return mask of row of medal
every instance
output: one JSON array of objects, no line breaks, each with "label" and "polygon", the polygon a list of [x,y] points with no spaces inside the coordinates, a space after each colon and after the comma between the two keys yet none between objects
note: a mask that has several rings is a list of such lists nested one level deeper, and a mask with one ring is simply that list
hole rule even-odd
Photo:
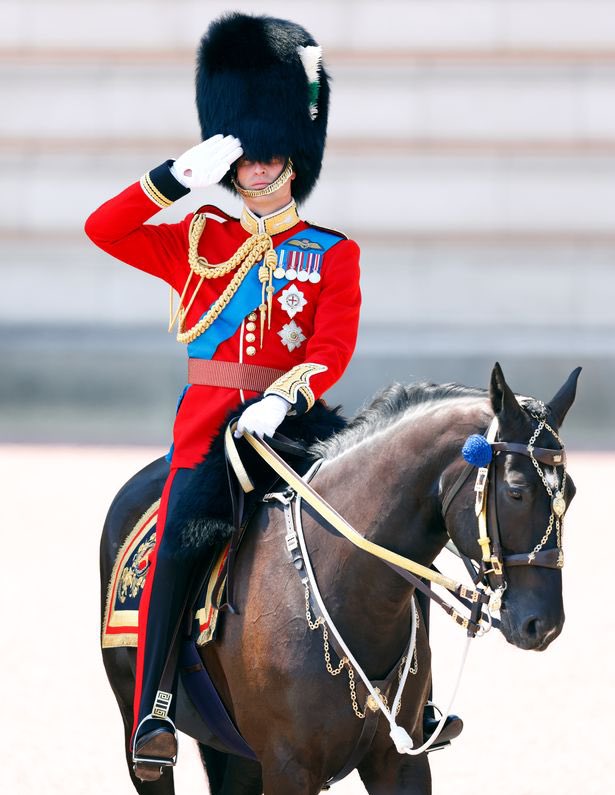
[{"label": "row of medal", "polygon": [[279,252],[278,263],[273,275],[277,278],[285,278],[290,281],[296,280],[300,282],[304,282],[308,281],[315,284],[321,280],[320,270],[321,266],[322,255],[313,253],[293,251],[283,249]]}]

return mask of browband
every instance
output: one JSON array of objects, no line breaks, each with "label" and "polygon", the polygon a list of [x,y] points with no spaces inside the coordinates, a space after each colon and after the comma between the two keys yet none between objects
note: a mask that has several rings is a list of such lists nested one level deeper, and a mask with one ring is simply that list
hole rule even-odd
[{"label": "browband", "polygon": [[[563,466],[566,462],[566,456],[563,448],[555,450],[546,448],[532,447],[531,452],[536,460],[548,466]],[[530,457],[530,451],[527,444],[509,442],[500,442],[492,442],[491,446],[494,452],[507,452],[521,454]]]}]

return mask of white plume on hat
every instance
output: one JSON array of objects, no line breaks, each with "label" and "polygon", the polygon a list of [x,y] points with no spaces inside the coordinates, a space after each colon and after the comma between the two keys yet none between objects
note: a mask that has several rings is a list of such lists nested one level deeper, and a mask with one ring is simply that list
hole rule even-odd
[{"label": "white plume on hat", "polygon": [[299,46],[297,50],[306,73],[310,89],[310,113],[313,120],[318,116],[318,98],[320,83],[320,66],[322,58],[322,47],[319,45],[309,45],[307,46]]}]

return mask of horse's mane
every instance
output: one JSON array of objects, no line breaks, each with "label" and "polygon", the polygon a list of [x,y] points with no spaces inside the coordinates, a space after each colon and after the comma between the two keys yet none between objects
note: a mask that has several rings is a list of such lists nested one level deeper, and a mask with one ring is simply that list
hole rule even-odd
[{"label": "horse's mane", "polygon": [[485,389],[470,387],[454,383],[440,384],[422,382],[408,385],[395,383],[376,394],[369,404],[360,410],[344,429],[325,441],[315,443],[309,451],[319,458],[332,459],[367,438],[391,425],[409,410],[427,404],[464,397],[483,397],[487,394]]},{"label": "horse's mane", "polygon": [[[489,393],[485,388],[471,387],[455,383],[438,384],[427,382],[408,384],[395,383],[382,390],[348,422],[347,426],[326,440],[314,442],[309,451],[316,458],[333,459],[378,432],[387,428],[408,411],[426,405],[449,400],[464,398],[484,397]],[[543,404],[532,397],[516,395],[519,404],[529,414],[540,414],[544,409]]]}]

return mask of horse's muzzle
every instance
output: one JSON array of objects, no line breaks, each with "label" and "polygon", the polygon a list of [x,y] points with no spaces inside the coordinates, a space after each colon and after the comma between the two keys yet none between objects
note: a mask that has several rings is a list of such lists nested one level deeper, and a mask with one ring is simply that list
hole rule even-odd
[{"label": "horse's muzzle", "polygon": [[544,651],[558,636],[562,630],[564,622],[563,614],[560,620],[551,620],[547,618],[531,614],[521,618],[515,615],[515,611],[511,611],[503,607],[501,613],[501,631],[508,642],[517,647],[525,650]]}]

